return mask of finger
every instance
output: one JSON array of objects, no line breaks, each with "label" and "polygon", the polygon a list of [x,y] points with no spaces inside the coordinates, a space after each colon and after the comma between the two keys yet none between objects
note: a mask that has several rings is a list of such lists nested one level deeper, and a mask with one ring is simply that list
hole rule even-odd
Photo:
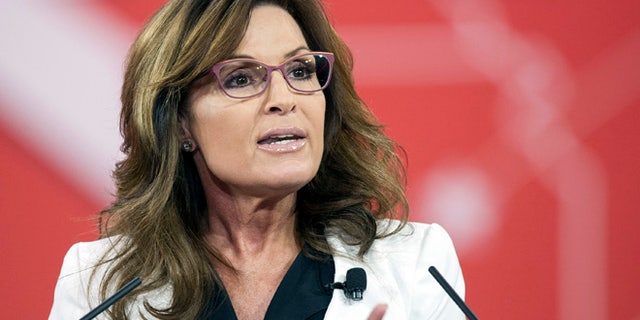
[{"label": "finger", "polygon": [[385,314],[388,306],[386,305],[388,304],[380,304],[376,305],[370,314],[368,318],[368,320],[381,320]]}]

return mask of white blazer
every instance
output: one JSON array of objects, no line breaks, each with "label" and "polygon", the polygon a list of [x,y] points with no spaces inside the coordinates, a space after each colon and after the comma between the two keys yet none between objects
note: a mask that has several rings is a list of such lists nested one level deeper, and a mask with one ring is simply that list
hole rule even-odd
[{"label": "white blazer", "polygon": [[[335,290],[324,319],[366,319],[374,307],[381,302],[389,305],[384,319],[394,320],[411,319],[465,319],[465,316],[428,272],[429,266],[435,266],[461,297],[464,297],[464,282],[459,263],[451,239],[443,228],[436,224],[409,223],[400,233],[380,240],[376,240],[362,260],[356,259],[357,247],[347,245],[336,236],[328,236],[329,243],[335,250],[334,260],[335,266],[335,282],[344,282],[347,270],[357,266],[366,270],[367,280],[367,287],[360,302],[347,299],[341,290]],[[92,281],[89,288],[89,278],[98,260],[111,245],[110,238],[89,242],[77,243],[72,246],[65,256],[60,276],[55,288],[54,300],[49,319],[54,320],[78,319],[100,303],[98,295],[98,284],[108,265],[98,266],[97,281]],[[169,286],[138,297],[128,311],[132,319],[153,319],[144,309],[143,304],[145,300],[157,307],[168,306],[171,300],[171,290]],[[397,221],[384,220],[378,223],[381,228],[397,226]]]}]

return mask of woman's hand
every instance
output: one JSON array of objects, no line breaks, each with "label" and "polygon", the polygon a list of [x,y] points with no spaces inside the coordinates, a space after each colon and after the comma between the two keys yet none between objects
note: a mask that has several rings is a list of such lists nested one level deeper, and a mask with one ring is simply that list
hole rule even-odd
[{"label": "woman's hand", "polygon": [[379,304],[375,306],[368,318],[368,320],[381,320],[385,314],[388,306],[385,304]]}]

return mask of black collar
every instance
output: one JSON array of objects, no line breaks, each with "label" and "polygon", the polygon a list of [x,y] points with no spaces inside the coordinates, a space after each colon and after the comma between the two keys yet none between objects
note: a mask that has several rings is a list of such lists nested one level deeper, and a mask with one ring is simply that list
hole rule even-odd
[{"label": "black collar", "polygon": [[[334,261],[331,256],[314,251],[308,247],[304,247],[320,259],[310,258],[301,252],[297,256],[279,285],[270,303],[265,316],[265,320],[296,319],[312,320],[323,319],[332,297],[332,291],[328,291],[324,286],[333,282],[335,271]],[[203,319],[221,319],[238,320],[225,288],[220,288],[207,307]]]}]

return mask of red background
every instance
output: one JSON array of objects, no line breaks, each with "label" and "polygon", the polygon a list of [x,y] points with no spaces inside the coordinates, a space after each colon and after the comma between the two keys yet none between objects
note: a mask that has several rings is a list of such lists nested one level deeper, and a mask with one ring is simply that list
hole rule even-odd
[{"label": "red background", "polygon": [[[376,1],[324,0],[334,23],[355,54],[357,85],[365,101],[386,126],[387,133],[401,143],[409,153],[409,193],[412,209],[411,220],[442,223],[455,241],[467,284],[467,301],[480,319],[640,319],[635,303],[640,287],[639,263],[640,184],[640,3],[636,1],[571,0],[567,1],[438,1],[412,0]],[[17,65],[26,70],[38,61],[21,61],[22,54],[45,58],[58,51],[54,46],[31,52],[27,44],[45,41],[27,36],[27,30],[42,28],[40,14],[52,16],[66,12],[76,26],[120,34],[124,43],[129,43],[137,30],[162,1],[99,0],[91,2],[62,2],[52,12],[44,1],[30,7],[11,0],[0,6],[5,15],[19,15],[14,24],[0,23],[0,67],[0,234],[1,262],[0,319],[42,319],[48,314],[57,277],[64,253],[72,243],[96,238],[93,218],[110,200],[108,188],[102,187],[75,164],[93,165],[87,150],[98,150],[100,142],[86,144],[51,133],[33,120],[46,107],[35,104],[29,113],[22,101],[34,101],[48,85],[67,89],[73,94],[96,89],[91,77],[64,84],[55,80],[63,76],[40,69],[29,74],[31,81],[19,82],[8,70]],[[95,130],[59,124],[55,127],[79,138]],[[89,45],[108,50],[111,44],[97,34]],[[70,147],[61,157],[52,146]],[[115,122],[117,103],[109,108]],[[72,63],[60,67],[72,70],[77,67]],[[45,86],[38,80],[52,78]],[[89,72],[96,80],[103,75]],[[107,93],[117,100],[117,91]],[[15,48],[15,55],[4,52]],[[62,30],[57,36],[68,37]]]}]

